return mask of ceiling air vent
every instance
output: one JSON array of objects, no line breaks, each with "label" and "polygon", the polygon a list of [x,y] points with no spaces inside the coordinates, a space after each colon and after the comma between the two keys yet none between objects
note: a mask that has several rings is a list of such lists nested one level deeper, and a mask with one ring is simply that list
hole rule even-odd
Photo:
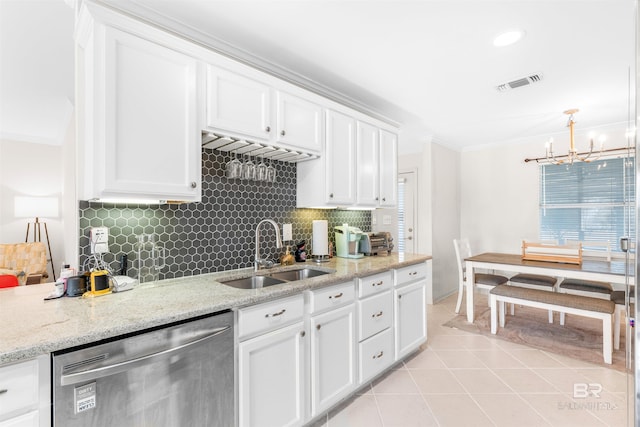
[{"label": "ceiling air vent", "polygon": [[530,85],[534,83],[540,82],[542,80],[542,76],[541,72],[536,74],[533,74],[523,78],[518,79],[505,83],[496,86],[496,89],[500,92],[502,92],[521,87]]}]

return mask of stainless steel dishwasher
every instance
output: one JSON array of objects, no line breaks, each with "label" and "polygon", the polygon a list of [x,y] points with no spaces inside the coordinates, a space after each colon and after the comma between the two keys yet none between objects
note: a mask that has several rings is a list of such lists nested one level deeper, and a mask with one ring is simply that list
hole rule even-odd
[{"label": "stainless steel dishwasher", "polygon": [[235,426],[233,316],[231,312],[224,312],[212,316],[156,329],[87,347],[53,354],[53,426],[58,427],[109,427],[176,427],[180,426],[207,427],[226,427]]}]

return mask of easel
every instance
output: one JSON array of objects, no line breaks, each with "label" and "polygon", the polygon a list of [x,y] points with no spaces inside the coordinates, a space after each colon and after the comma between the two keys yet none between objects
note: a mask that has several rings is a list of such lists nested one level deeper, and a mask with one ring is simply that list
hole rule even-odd
[{"label": "easel", "polygon": [[47,226],[47,222],[40,222],[37,216],[34,223],[27,223],[27,228],[26,232],[25,243],[27,243],[29,239],[30,226],[33,224],[33,242],[41,242],[41,224],[44,225],[47,246],[49,253],[49,258],[46,260],[51,263],[51,267],[54,283],[56,279],[54,264],[53,265],[52,255],[49,238]]}]

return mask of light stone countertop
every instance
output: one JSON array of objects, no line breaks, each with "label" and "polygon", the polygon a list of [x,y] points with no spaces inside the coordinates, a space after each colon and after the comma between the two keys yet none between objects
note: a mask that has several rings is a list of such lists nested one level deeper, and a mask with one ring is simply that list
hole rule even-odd
[{"label": "light stone countertop", "polygon": [[329,262],[320,264],[310,261],[287,267],[276,267],[270,270],[262,270],[259,274],[307,267],[324,270],[336,270],[331,274],[252,290],[238,289],[219,283],[218,280],[245,277],[253,274],[252,268],[159,281],[152,284],[142,284],[129,291],[91,298],[74,298],[66,297],[50,300],[43,299],[53,291],[53,284],[0,289],[0,365],[30,359],[37,356],[163,325],[225,310],[233,309],[299,293],[303,290],[317,288],[429,260],[430,256],[414,254],[394,253],[388,256],[377,256],[354,259],[332,258]]}]

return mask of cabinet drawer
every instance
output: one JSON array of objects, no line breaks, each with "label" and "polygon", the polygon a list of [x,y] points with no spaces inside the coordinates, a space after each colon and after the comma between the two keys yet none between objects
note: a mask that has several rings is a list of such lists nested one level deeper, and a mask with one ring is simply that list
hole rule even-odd
[{"label": "cabinet drawer", "polygon": [[323,311],[327,309],[341,306],[353,302],[355,298],[355,293],[354,284],[352,281],[346,283],[321,289],[315,290],[309,292],[310,304],[310,312],[313,314]]},{"label": "cabinet drawer", "polygon": [[11,365],[0,368],[0,390],[7,390],[0,394],[0,420],[5,415],[19,411],[37,408],[39,394],[38,391],[38,365],[36,360],[33,360]]},{"label": "cabinet drawer", "polygon": [[240,339],[277,329],[284,326],[303,319],[304,307],[303,295],[301,294],[293,297],[277,300],[238,310],[238,334]]},{"label": "cabinet drawer", "polygon": [[40,420],[40,415],[38,411],[35,410],[26,414],[9,419],[5,421],[0,421],[0,427],[38,427]]},{"label": "cabinet drawer", "polygon": [[359,320],[358,325],[359,333],[358,337],[359,341],[364,340],[377,333],[391,326],[392,325],[393,315],[392,309],[393,305],[393,300],[391,290],[381,294],[370,297],[358,302],[359,311]]},{"label": "cabinet drawer", "polygon": [[366,340],[359,344],[359,384],[370,379],[384,370],[394,362],[393,347],[393,338],[392,329],[390,328]]},{"label": "cabinet drawer", "polygon": [[391,271],[365,277],[358,279],[358,296],[361,298],[378,293],[382,292],[388,289],[391,289],[393,281],[393,276]]},{"label": "cabinet drawer", "polygon": [[396,274],[396,286],[400,286],[426,277],[428,273],[428,267],[426,263],[421,263],[406,267],[395,270]]}]

